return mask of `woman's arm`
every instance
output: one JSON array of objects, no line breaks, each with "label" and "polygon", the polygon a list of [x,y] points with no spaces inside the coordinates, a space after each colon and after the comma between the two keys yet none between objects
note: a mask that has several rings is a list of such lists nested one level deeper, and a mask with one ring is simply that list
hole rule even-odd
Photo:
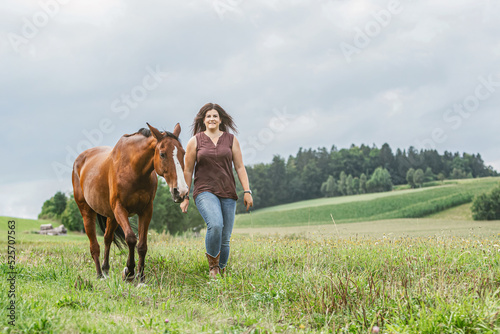
[{"label": "woman's arm", "polygon": [[[236,136],[234,136],[232,149],[233,161],[235,169],[239,179],[244,191],[250,190],[248,176],[245,167],[243,163],[242,154],[240,146]],[[244,193],[244,202],[247,212],[253,205],[253,199],[251,193]]]},{"label": "woman's arm", "polygon": [[[196,137],[193,136],[188,142],[186,148],[186,152],[184,160],[184,175],[186,183],[189,189],[191,187],[193,171],[196,159],[196,150],[197,146]],[[183,213],[187,213],[187,211],[189,204],[189,199],[185,198],[183,202],[179,205]],[[188,193],[189,195],[189,190]]]}]

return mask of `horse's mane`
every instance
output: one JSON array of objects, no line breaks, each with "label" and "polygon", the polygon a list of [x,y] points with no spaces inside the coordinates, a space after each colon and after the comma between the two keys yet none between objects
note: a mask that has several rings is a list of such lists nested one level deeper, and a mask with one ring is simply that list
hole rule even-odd
[{"label": "horse's mane", "polygon": [[[141,128],[136,132],[132,134],[127,134],[123,136],[126,137],[130,137],[139,134],[147,138],[151,136],[152,134],[150,130],[145,128]],[[172,138],[180,142],[179,138],[172,133],[167,131],[161,131],[160,133],[165,136]]]}]

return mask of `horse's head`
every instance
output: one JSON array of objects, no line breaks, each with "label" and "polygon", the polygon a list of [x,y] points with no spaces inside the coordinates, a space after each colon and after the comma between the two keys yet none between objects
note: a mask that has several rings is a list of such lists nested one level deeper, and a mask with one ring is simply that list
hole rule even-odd
[{"label": "horse's head", "polygon": [[185,181],[184,174],[184,158],[185,152],[178,139],[181,129],[179,123],[176,124],[173,133],[167,132],[162,132],[147,123],[148,126],[157,142],[156,144],[154,158],[154,168],[157,174],[164,177],[169,187],[173,199],[176,203],[180,203],[188,193],[188,187]]}]

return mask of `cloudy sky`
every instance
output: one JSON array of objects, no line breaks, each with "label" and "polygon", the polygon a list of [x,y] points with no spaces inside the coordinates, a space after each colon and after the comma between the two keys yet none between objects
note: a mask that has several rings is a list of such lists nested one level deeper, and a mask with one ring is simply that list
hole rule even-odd
[{"label": "cloudy sky", "polygon": [[177,121],[182,125],[181,141],[188,142],[193,117],[203,104],[214,101],[224,107],[237,122],[246,165],[270,161],[275,153],[287,158],[301,147],[310,148],[367,144],[380,147],[387,142],[393,149],[413,147],[481,154],[486,163],[500,171],[499,107],[500,103],[500,5],[494,0],[390,1],[346,0],[257,0],[153,1],[142,2],[115,0],[7,0],[0,14],[0,104],[1,116],[0,215],[33,218],[40,212],[41,205],[57,191],[71,191],[71,166],[76,155],[90,146],[115,144],[122,134],[134,132],[149,123],[161,129],[172,130]]}]

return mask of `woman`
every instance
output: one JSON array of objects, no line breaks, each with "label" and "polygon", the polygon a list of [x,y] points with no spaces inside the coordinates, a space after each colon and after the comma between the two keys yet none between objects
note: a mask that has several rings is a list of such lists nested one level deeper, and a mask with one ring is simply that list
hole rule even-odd
[{"label": "woman", "polygon": [[[221,107],[217,104],[207,103],[200,110],[193,121],[193,136],[189,141],[186,147],[185,164],[184,173],[186,182],[190,187],[194,168],[194,190],[193,194],[195,203],[207,226],[207,230],[205,242],[207,259],[209,264],[209,275],[213,278],[223,273],[228,261],[230,248],[229,244],[234,222],[237,198],[235,181],[232,170],[233,164],[244,191],[244,201],[247,211],[253,205],[253,201],[246,170],[242,160],[242,155],[239,143],[235,136],[226,131],[230,129],[237,133],[232,117]],[[180,207],[185,214],[189,205],[189,199],[187,195]]]}]

